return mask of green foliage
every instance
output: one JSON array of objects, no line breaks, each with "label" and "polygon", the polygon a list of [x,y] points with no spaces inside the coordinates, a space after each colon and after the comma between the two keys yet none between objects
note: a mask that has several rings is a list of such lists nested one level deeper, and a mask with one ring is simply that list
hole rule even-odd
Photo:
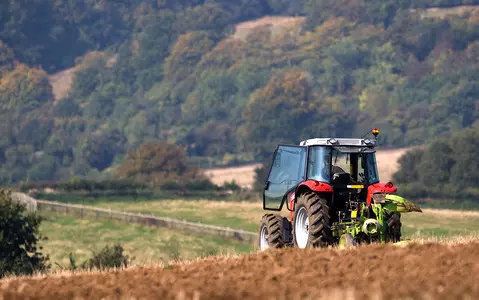
[{"label": "green foliage", "polygon": [[[309,0],[290,1],[278,0],[181,0],[78,1],[46,0],[2,3],[0,7],[0,118],[0,184],[10,184],[25,180],[63,180],[74,175],[92,178],[106,178],[128,158],[127,152],[149,142],[158,140],[181,145],[193,161],[211,164],[236,164],[252,160],[259,161],[270,154],[278,143],[297,143],[302,139],[314,136],[359,136],[374,125],[382,129],[382,144],[392,147],[419,145],[473,126],[479,116],[478,104],[479,86],[479,17],[469,14],[438,17],[422,9],[437,6],[445,8],[463,4],[478,4],[478,1],[423,0],[419,1]],[[70,91],[61,99],[54,98],[47,74],[75,66]],[[266,16],[305,16],[305,20],[267,22],[255,28],[243,23],[235,33],[235,24]]]},{"label": "green foliage", "polygon": [[68,98],[61,101],[56,105],[55,106],[55,110],[54,114],[58,117],[60,117],[67,118],[77,116],[81,114],[81,109],[79,105],[71,98]]},{"label": "green foliage", "polygon": [[81,267],[83,269],[93,270],[94,269],[99,270],[103,270],[115,268],[124,268],[128,267],[129,261],[129,257],[123,254],[124,250],[120,244],[116,244],[112,247],[106,245],[101,251],[97,253],[93,252],[93,257],[84,262]]},{"label": "green foliage", "polygon": [[0,81],[0,105],[2,110],[17,110],[24,111],[33,109],[48,101],[53,98],[51,87],[48,81],[46,73],[42,70],[36,69],[31,69],[22,64],[18,64],[12,72],[6,74]]},{"label": "green foliage", "polygon": [[175,236],[171,236],[166,242],[164,247],[169,257],[169,259],[175,261],[179,261],[181,257],[181,251],[180,253],[181,246],[180,242]]},{"label": "green foliage", "polygon": [[0,278],[9,275],[28,275],[37,272],[43,272],[49,268],[48,262],[48,256],[46,257],[39,251],[38,242],[43,239],[38,230],[42,219],[38,216],[34,214],[27,214],[24,206],[13,202],[9,191],[1,189],[0,192]]},{"label": "green foliage", "polygon": [[166,58],[165,63],[165,75],[168,80],[175,83],[185,78],[190,75],[196,65],[200,60],[203,54],[211,50],[213,43],[205,32],[190,32],[183,35],[179,36],[172,50],[172,55]]},{"label": "green foliage", "polygon": [[398,183],[401,188],[401,193],[411,197],[417,197],[421,198],[428,197],[443,199],[476,200],[479,192],[476,186],[479,176],[477,165],[479,162],[479,135],[476,128],[468,129],[454,135],[450,138],[437,140],[424,149],[420,150],[414,150],[407,153],[399,160],[400,168],[394,176],[394,180]]},{"label": "green foliage", "polygon": [[147,182],[151,185],[163,184],[169,181],[177,181],[199,179],[203,178],[196,169],[188,165],[187,157],[184,150],[175,145],[162,142],[148,142],[133,150],[128,153],[123,163],[116,171],[116,177],[123,179],[131,179],[142,183]]},{"label": "green foliage", "polygon": [[38,181],[24,182],[19,186],[22,191],[27,191],[33,189],[40,189],[49,188],[57,190],[74,191],[91,191],[95,190],[100,191],[114,190],[119,191],[125,191],[139,189],[143,189],[147,188],[147,184],[136,183],[129,180],[103,180],[99,181],[89,180],[75,177],[67,181],[60,182],[52,181]]},{"label": "green foliage", "polygon": [[66,267],[57,263],[57,265],[63,269],[67,269],[73,272],[77,270],[97,270],[101,271],[111,269],[127,268],[129,263],[131,262],[129,256],[124,254],[124,249],[120,244],[116,244],[112,247],[107,245],[98,253],[92,251],[92,257],[88,259],[79,265],[77,265],[77,260],[71,252],[69,254],[69,261],[70,265]]},{"label": "green foliage", "polygon": [[[308,73],[300,71],[288,71],[272,78],[265,87],[253,93],[243,113],[247,124],[241,128],[240,132],[246,140],[258,141],[258,144],[253,144],[253,148],[260,157],[274,150],[275,144],[279,142],[296,143],[300,137],[306,138],[317,132],[328,132],[332,135],[341,135],[341,131],[333,129],[334,124],[343,121],[340,115],[336,113],[330,103],[318,97],[313,89],[312,80]],[[332,114],[336,114],[336,120],[332,120]],[[279,118],[282,122],[276,122]]]}]

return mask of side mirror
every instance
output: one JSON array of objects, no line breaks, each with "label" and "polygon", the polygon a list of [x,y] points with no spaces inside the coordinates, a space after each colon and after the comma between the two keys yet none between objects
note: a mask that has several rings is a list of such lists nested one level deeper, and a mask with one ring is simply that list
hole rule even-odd
[{"label": "side mirror", "polygon": [[265,185],[264,189],[267,190],[268,190],[270,183],[271,182],[267,180],[265,181]]}]

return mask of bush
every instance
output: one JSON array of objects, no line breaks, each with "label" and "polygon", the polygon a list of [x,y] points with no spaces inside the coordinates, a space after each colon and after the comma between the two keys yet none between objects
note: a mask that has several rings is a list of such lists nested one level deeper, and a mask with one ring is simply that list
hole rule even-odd
[{"label": "bush", "polygon": [[227,190],[233,191],[237,191],[241,190],[241,186],[238,185],[235,180],[230,181],[232,182],[227,182],[226,180],[222,186],[222,189]]},{"label": "bush", "polygon": [[168,181],[161,185],[160,188],[161,190],[170,191],[215,191],[219,188],[214,184],[207,178],[195,180],[175,181]]},{"label": "bush", "polygon": [[164,142],[160,141],[148,142],[129,152],[126,157],[122,165],[119,166],[115,174],[118,179],[124,179],[142,183],[147,182],[151,185],[161,185],[169,182],[184,181],[191,182],[195,180],[200,180],[204,179],[199,170],[190,166],[188,160],[186,153],[182,147]]},{"label": "bush", "polygon": [[71,180],[59,182],[55,181],[43,181],[25,182],[20,185],[20,189],[25,192],[31,189],[42,189],[47,188],[58,189],[68,191],[109,191],[111,190],[128,192],[133,190],[142,189],[146,189],[147,185],[139,183],[136,183],[131,180],[106,180],[98,181],[90,180],[79,178],[72,178]]},{"label": "bush", "polygon": [[111,268],[118,268],[127,267],[129,262],[129,257],[123,254],[124,249],[121,245],[117,244],[112,247],[106,246],[98,253],[93,253],[93,257],[82,264],[82,268],[92,270],[92,269],[103,270]]},{"label": "bush", "polygon": [[47,270],[51,266],[47,265],[48,256],[44,257],[42,253],[37,250],[42,248],[37,247],[37,243],[44,238],[39,233],[39,227],[42,220],[40,217],[34,214],[26,214],[26,208],[22,205],[13,202],[9,191],[1,189],[0,192],[0,278],[9,274],[14,275],[30,275],[36,272],[42,272]]}]

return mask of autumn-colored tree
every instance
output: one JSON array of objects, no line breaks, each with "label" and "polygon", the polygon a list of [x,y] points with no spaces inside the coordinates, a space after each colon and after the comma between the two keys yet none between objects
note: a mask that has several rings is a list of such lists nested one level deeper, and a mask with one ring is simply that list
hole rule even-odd
[{"label": "autumn-colored tree", "polygon": [[210,50],[211,50],[214,44],[212,40],[203,32],[192,32],[180,36],[174,46],[171,55],[165,59],[165,74],[167,78],[173,82],[176,82],[184,79],[191,74],[195,66],[200,60],[203,55]]},{"label": "autumn-colored tree", "polygon": [[79,64],[73,76],[72,86],[71,90],[74,96],[82,98],[86,97],[92,93],[99,85],[103,84],[103,76],[107,61],[107,57],[104,53],[98,52],[92,52],[87,55],[78,61]]},{"label": "autumn-colored tree", "polygon": [[45,103],[53,98],[52,89],[46,73],[40,69],[30,68],[23,64],[17,64],[13,70],[0,79],[0,109],[7,110],[15,108],[20,111],[33,109]]},{"label": "autumn-colored tree", "polygon": [[310,126],[317,108],[318,104],[313,94],[311,77],[305,72],[299,71],[289,71],[272,77],[266,86],[258,90],[252,94],[244,111],[244,118],[246,122],[239,132],[245,139],[258,142],[258,146],[249,145],[250,150],[262,152],[265,151],[272,151],[273,144],[280,141],[287,142],[295,141],[303,132],[304,128]]},{"label": "autumn-colored tree", "polygon": [[167,182],[183,180],[191,180],[203,178],[196,168],[191,167],[188,163],[188,158],[184,150],[180,147],[173,144],[169,144],[165,142],[147,142],[128,153],[122,165],[117,168],[116,177],[122,179],[132,179],[138,182],[147,183],[154,185],[160,185]]}]

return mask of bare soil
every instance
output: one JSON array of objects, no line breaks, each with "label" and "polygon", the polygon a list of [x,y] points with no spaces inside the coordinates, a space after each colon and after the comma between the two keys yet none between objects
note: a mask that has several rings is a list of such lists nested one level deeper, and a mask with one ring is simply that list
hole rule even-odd
[{"label": "bare soil", "polygon": [[263,164],[250,164],[237,167],[222,168],[210,169],[204,171],[206,175],[212,180],[212,182],[218,185],[222,185],[226,182],[232,182],[233,180],[239,185],[247,188],[251,188],[254,182],[255,169],[260,168]]},{"label": "bare soil", "polygon": [[269,25],[274,29],[282,28],[290,26],[294,26],[305,21],[305,17],[298,17],[276,16],[266,16],[261,18],[254,20],[243,22],[236,25],[235,29],[236,29],[235,33],[233,37],[236,38],[242,39],[246,38],[249,33],[259,27],[265,26]]},{"label": "bare soil", "polygon": [[88,273],[69,275],[56,275],[34,278],[16,278],[0,281],[0,299],[476,299],[479,294],[477,275],[479,271],[479,242],[473,242],[468,244],[414,244],[404,247],[389,245],[367,246],[349,250],[323,249],[270,251],[233,258],[223,257],[213,257],[187,264],[177,264],[164,267],[135,267],[130,269],[98,273]]},{"label": "bare soil", "polygon": [[61,100],[63,97],[67,95],[71,87],[71,86],[73,79],[74,72],[76,71],[76,68],[71,68],[59,72],[48,77],[52,88],[55,99],[57,101]]}]

